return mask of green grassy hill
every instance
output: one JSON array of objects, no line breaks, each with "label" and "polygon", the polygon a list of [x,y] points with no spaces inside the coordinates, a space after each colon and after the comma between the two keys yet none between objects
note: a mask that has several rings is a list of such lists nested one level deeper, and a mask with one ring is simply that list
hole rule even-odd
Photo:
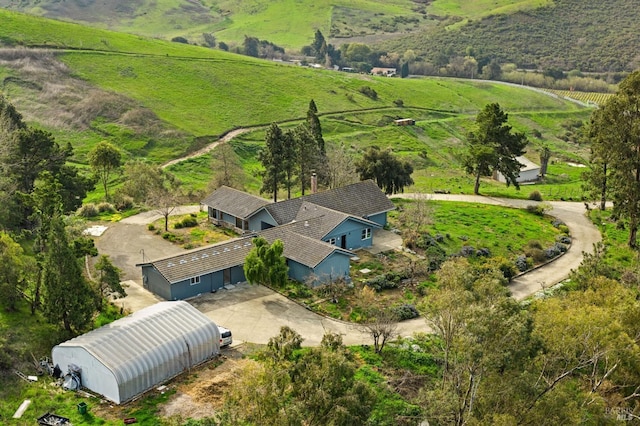
[{"label": "green grassy hill", "polygon": [[[345,142],[358,156],[361,149],[369,145],[390,146],[401,155],[415,162],[417,181],[424,190],[438,184],[439,175],[447,179],[442,185],[463,191],[465,186],[449,180],[464,178],[459,165],[462,140],[478,110],[490,102],[498,102],[511,116],[515,127],[530,134],[536,129],[539,136],[531,139],[531,150],[534,160],[539,144],[548,143],[558,157],[583,163],[586,149],[566,140],[563,123],[586,120],[590,110],[548,95],[518,87],[481,81],[427,78],[421,79],[388,78],[313,69],[277,62],[265,61],[209,49],[101,30],[0,10],[0,19],[10,24],[0,27],[0,39],[12,41],[13,45],[49,46],[57,48],[30,50],[11,48],[0,50],[0,78],[3,92],[25,116],[29,122],[52,132],[60,143],[72,142],[79,164],[86,163],[86,153],[100,140],[108,140],[122,148],[126,158],[143,157],[158,163],[185,155],[234,128],[266,125],[272,122],[296,121],[304,117],[310,99],[314,99],[319,108],[326,139],[331,143]],[[256,166],[255,155],[265,138],[260,129],[237,142],[249,175]],[[211,173],[201,158],[194,167],[189,164],[174,168],[182,179],[202,189]],[[403,129],[390,125],[393,118],[414,117],[419,123],[414,129]],[[372,99],[361,92],[365,86],[375,91],[378,98]],[[199,178],[190,176],[196,170]]]},{"label": "green grassy hill", "polygon": [[638,66],[635,53],[640,43],[637,35],[640,29],[637,5],[631,0],[613,0],[605,2],[594,0],[443,0],[425,1],[399,0],[333,0],[273,0],[204,0],[197,2],[182,0],[137,1],[125,5],[120,2],[96,2],[44,0],[0,0],[0,7],[57,19],[79,22],[92,26],[169,40],[178,36],[186,38],[191,44],[205,44],[203,33],[211,34],[232,47],[241,46],[245,35],[268,40],[294,53],[312,41],[315,30],[319,29],[336,46],[349,42],[364,42],[384,51],[402,54],[410,48],[417,53],[418,58],[439,67],[441,62],[457,56],[466,56],[470,50],[481,65],[492,59],[505,63],[515,63],[520,67],[607,72],[630,71]]},{"label": "green grassy hill", "polygon": [[126,4],[119,2],[87,2],[72,0],[62,2],[54,0],[0,0],[0,7],[50,18],[82,23],[95,27],[167,39],[177,36],[182,36],[197,44],[203,43],[202,32],[214,33],[218,39],[231,44],[241,44],[245,35],[266,39],[289,48],[297,49],[310,42],[316,29],[335,38],[343,38],[371,35],[385,36],[420,31],[436,26],[445,18],[472,20],[494,15],[534,9],[553,2],[549,0],[480,0],[471,2],[459,0],[437,0],[430,2],[420,2],[408,0],[334,0],[304,1],[282,0],[203,0],[198,2],[161,0],[157,1],[143,0]]}]

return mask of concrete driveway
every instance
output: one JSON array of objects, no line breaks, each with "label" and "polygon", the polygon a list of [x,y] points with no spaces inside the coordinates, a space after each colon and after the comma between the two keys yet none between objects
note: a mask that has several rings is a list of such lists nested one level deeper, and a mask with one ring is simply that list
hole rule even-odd
[{"label": "concrete driveway", "polygon": [[[255,286],[245,283],[189,300],[193,305],[217,323],[232,330],[236,342],[246,341],[263,344],[278,333],[281,326],[290,326],[304,337],[303,345],[315,346],[319,344],[324,333],[329,331],[341,334],[346,344],[372,344],[372,339],[352,324],[323,317],[312,312],[263,286]],[[115,264],[123,270],[128,297],[116,300],[117,305],[135,311],[162,300],[142,287],[140,270],[135,264],[180,253],[184,250],[149,232],[145,226],[160,216],[152,213],[144,213],[123,220],[118,223],[106,223],[107,229],[102,236],[96,238],[96,245],[101,254],[108,254]],[[551,202],[554,208],[551,214],[564,221],[571,230],[573,242],[569,251],[559,259],[543,267],[515,279],[511,286],[513,296],[519,300],[527,297],[542,289],[565,279],[571,270],[579,266],[583,251],[591,251],[594,243],[600,240],[600,234],[584,215],[584,205],[579,203]],[[534,202],[529,201],[470,196],[434,195],[434,199],[487,203],[521,208]],[[401,322],[397,331],[403,336],[410,336],[416,331],[429,332],[428,327],[422,318]],[[391,233],[385,233],[384,244],[393,249],[399,245],[399,237]],[[199,206],[187,206],[176,210],[173,214],[184,214],[199,210]],[[415,194],[402,194],[398,197],[413,198]]]}]

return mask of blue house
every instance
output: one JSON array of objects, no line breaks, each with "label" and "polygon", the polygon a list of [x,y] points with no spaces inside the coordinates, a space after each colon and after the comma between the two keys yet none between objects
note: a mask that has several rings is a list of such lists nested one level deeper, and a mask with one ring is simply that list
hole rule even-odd
[{"label": "blue house", "polygon": [[395,208],[391,202],[373,181],[364,181],[352,185],[275,203],[228,187],[220,187],[201,202],[213,224],[231,228],[241,234],[241,238],[186,252],[179,255],[140,264],[144,287],[168,300],[186,299],[203,293],[215,291],[229,284],[245,281],[243,268],[244,260],[252,247],[251,239],[259,234],[271,243],[278,239],[282,241],[291,279],[316,285],[342,278],[349,279],[349,262],[354,250],[371,247],[373,243],[373,230],[384,226],[387,222],[387,213]]}]

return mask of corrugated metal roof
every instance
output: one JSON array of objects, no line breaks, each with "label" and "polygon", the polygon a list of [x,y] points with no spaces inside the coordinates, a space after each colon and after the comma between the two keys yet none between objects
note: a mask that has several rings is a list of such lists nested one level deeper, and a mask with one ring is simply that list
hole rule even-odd
[{"label": "corrugated metal roof", "polygon": [[[219,332],[215,323],[184,300],[158,303],[92,331],[57,345],[66,348],[81,347],[112,371],[118,382],[121,402],[127,401],[189,368],[198,364],[219,353]],[[54,360],[56,348],[53,348]],[[90,374],[89,370],[82,374]]]},{"label": "corrugated metal roof", "polygon": [[246,219],[252,213],[264,206],[273,203],[270,201],[229,187],[223,186],[216,190],[203,200],[202,204],[240,218]]}]

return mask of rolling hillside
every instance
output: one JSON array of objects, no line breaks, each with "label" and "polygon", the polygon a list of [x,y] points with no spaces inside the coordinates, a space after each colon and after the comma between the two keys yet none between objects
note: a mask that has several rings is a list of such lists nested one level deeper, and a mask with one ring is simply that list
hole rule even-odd
[{"label": "rolling hillside", "polygon": [[616,72],[633,70],[640,65],[636,53],[640,44],[640,23],[637,4],[631,0],[613,0],[605,2],[594,0],[426,0],[422,1],[402,0],[385,1],[379,0],[338,1],[248,0],[239,1],[219,0],[198,0],[115,2],[36,0],[0,0],[1,7],[62,20],[79,22],[92,26],[169,40],[174,37],[183,37],[193,44],[205,44],[203,33],[211,34],[231,47],[241,47],[246,35],[268,40],[294,53],[312,41],[315,30],[319,28],[335,47],[350,42],[363,42],[381,51],[402,54],[411,48],[417,55],[417,59],[438,67],[458,56],[472,54],[482,66],[493,59],[503,63],[513,63],[522,68],[577,70],[585,72]]},{"label": "rolling hillside", "polygon": [[[425,178],[437,171],[457,180],[462,174],[459,164],[460,144],[477,111],[489,102],[498,102],[512,115],[515,126],[526,132],[536,129],[540,137],[532,139],[532,153],[541,143],[551,144],[556,155],[584,162],[584,148],[567,141],[562,123],[586,120],[590,110],[549,95],[519,87],[482,81],[425,78],[399,79],[314,69],[278,62],[265,61],[210,49],[101,30],[0,10],[0,19],[9,24],[0,28],[0,37],[15,47],[0,49],[0,77],[2,92],[31,123],[52,132],[60,143],[70,142],[75,147],[76,161],[85,164],[87,152],[99,141],[108,140],[122,148],[126,158],[143,157],[160,164],[194,151],[234,128],[266,125],[274,121],[282,123],[303,119],[310,99],[314,99],[319,108],[326,138],[330,144],[347,143],[359,156],[359,150],[369,145],[389,146],[416,164]],[[261,129],[238,140],[236,146],[249,172],[255,168],[255,155],[264,139]],[[205,160],[174,168],[181,178],[201,189],[211,174]],[[410,116],[419,121],[415,132],[388,125],[393,119]],[[375,91],[375,99],[364,93]],[[34,49],[25,49],[20,46],[38,46]],[[419,160],[427,154],[429,161]]]}]

